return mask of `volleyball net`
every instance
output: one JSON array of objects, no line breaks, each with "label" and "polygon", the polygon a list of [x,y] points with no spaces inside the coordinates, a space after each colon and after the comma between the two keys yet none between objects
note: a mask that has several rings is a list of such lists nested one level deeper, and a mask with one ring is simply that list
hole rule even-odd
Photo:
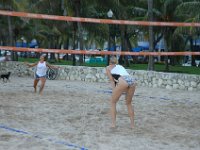
[{"label": "volleyball net", "polygon": [[[119,25],[150,26],[158,26],[165,27],[163,26],[176,27],[200,27],[200,23],[196,23],[194,22],[190,23],[176,22],[159,22],[139,21],[119,20],[104,19],[84,18],[77,17],[61,16],[54,15],[40,14],[32,13],[20,12],[10,11],[0,10],[0,15],[5,16],[21,17],[26,18],[39,19],[54,20],[58,21],[79,22],[91,23],[100,24],[115,24]],[[200,55],[200,52],[188,52],[190,51],[184,52],[149,52],[143,51],[139,52],[121,51],[93,51],[81,50],[61,49],[56,49],[36,48],[30,48],[6,46],[0,46],[0,50],[7,50],[19,52],[35,52],[52,53],[73,54],[97,55],[123,55],[138,56],[142,55],[143,56],[174,56],[195,55]]]}]

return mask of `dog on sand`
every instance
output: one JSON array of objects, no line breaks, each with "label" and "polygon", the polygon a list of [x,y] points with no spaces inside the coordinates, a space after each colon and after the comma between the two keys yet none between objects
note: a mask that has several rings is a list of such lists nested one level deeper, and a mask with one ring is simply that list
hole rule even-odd
[{"label": "dog on sand", "polygon": [[11,72],[7,72],[9,73],[1,74],[0,78],[1,80],[2,78],[4,83],[6,78],[6,81],[11,81],[9,79]]}]

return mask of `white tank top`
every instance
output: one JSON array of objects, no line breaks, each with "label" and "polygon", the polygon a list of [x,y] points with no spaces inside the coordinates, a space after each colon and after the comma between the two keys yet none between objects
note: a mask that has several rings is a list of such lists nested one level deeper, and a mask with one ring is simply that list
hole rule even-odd
[{"label": "white tank top", "polygon": [[47,68],[45,60],[43,63],[39,62],[38,62],[37,66],[36,73],[38,76],[45,76],[46,74]]},{"label": "white tank top", "polygon": [[115,75],[125,76],[129,75],[129,74],[124,67],[120,65],[116,65],[111,71],[111,74],[117,74]]}]

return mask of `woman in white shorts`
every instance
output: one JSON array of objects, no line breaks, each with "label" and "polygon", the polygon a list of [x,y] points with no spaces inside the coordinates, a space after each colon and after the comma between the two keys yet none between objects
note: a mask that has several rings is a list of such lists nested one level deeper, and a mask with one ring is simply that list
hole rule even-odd
[{"label": "woman in white shorts", "polygon": [[33,64],[27,64],[27,63],[25,64],[29,67],[33,67],[36,66],[36,70],[35,74],[34,85],[33,84],[34,88],[34,91],[36,94],[37,90],[37,85],[40,79],[41,83],[39,93],[41,95],[43,91],[45,85],[46,79],[46,74],[48,67],[51,68],[59,68],[54,66],[53,66],[49,64],[45,61],[45,55],[41,55],[40,58],[41,59],[37,62]]},{"label": "woman in white shorts", "polygon": [[131,128],[135,127],[134,126],[134,111],[132,105],[132,99],[135,91],[136,85],[136,80],[131,76],[129,74],[123,66],[119,65],[118,66],[118,61],[116,57],[114,56],[113,55],[110,59],[109,66],[106,67],[106,72],[111,82],[112,88],[111,107],[111,113],[112,123],[111,127],[116,127],[116,105],[119,99],[123,92],[127,93],[126,94],[125,98],[129,116],[130,118],[131,124]]}]

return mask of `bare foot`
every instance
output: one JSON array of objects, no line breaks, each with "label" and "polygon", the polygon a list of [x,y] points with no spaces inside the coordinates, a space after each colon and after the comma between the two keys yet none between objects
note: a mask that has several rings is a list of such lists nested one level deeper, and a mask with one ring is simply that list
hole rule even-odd
[{"label": "bare foot", "polygon": [[132,122],[130,127],[131,127],[132,130],[134,127],[134,122]]},{"label": "bare foot", "polygon": [[116,125],[114,124],[112,124],[110,128],[116,128]]},{"label": "bare foot", "polygon": [[43,92],[41,90],[39,93],[40,97],[41,96]]},{"label": "bare foot", "polygon": [[134,125],[131,125],[131,129],[135,128],[134,127]]}]

